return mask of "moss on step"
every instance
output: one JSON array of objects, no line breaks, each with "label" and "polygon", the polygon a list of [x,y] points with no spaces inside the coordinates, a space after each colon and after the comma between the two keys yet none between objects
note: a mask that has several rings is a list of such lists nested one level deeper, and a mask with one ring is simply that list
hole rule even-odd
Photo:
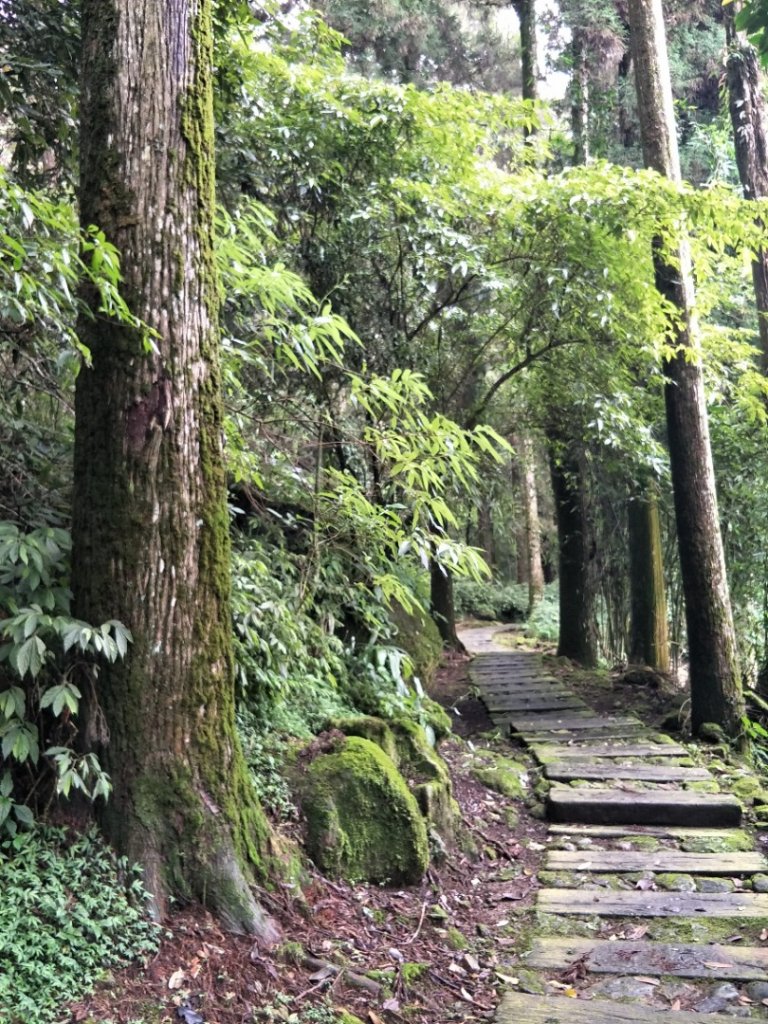
[{"label": "moss on step", "polygon": [[703,836],[688,835],[681,839],[680,847],[684,852],[699,853],[751,852],[754,847],[754,842],[751,836],[744,830],[725,830],[720,834],[710,834]]},{"label": "moss on step", "polygon": [[655,875],[656,884],[662,889],[669,891],[680,892],[693,892],[697,891],[697,887],[694,878],[690,875],[683,873],[660,872]]}]

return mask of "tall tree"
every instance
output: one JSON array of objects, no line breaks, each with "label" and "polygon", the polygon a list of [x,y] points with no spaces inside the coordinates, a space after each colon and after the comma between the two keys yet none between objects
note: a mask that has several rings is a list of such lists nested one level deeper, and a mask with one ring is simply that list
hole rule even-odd
[{"label": "tall tree", "polygon": [[[726,69],[730,118],[732,125],[738,172],[745,198],[754,200],[768,196],[768,137],[766,133],[765,104],[759,59],[756,49],[736,26],[737,2],[724,7],[728,50]],[[768,374],[768,252],[763,248],[752,262],[752,275],[758,318],[762,370]]]},{"label": "tall tree", "polygon": [[630,630],[628,654],[631,663],[647,666],[661,672],[668,672],[670,666],[666,596],[664,582],[662,543],[658,498],[653,483],[636,488],[630,499],[628,507],[630,606]]},{"label": "tall tree", "polygon": [[235,730],[228,529],[221,438],[217,287],[212,248],[214,199],[210,0],[83,0],[80,214],[85,225],[97,223],[121,252],[125,295],[134,314],[154,331],[149,342],[142,330],[112,323],[98,312],[81,324],[81,336],[93,360],[79,372],[76,399],[73,585],[76,613],[88,621],[120,618],[134,633],[125,661],[106,669],[88,684],[87,744],[98,751],[115,786],[102,823],[118,850],[143,863],[156,914],[162,916],[168,895],[207,902],[234,928],[272,937],[275,929],[256,903],[249,885],[266,847],[268,831],[248,779]]},{"label": "tall tree", "polygon": [[[685,599],[690,668],[692,728],[697,732],[704,723],[717,723],[733,736],[740,732],[743,703],[734,631],[720,530],[697,326],[694,313],[694,299],[690,252],[686,240],[680,237],[674,252],[667,252],[659,238],[654,244],[654,266],[657,290],[677,309],[678,317],[670,324],[674,353],[664,361],[666,411],[681,570]],[[629,13],[644,163],[675,182],[681,179],[670,77],[661,0],[630,0]]]}]

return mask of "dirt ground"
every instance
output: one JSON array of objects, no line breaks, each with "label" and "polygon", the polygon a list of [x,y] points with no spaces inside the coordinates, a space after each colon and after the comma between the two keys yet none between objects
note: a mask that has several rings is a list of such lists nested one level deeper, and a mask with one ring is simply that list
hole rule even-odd
[{"label": "dirt ground", "polygon": [[[526,756],[497,734],[469,682],[466,655],[448,656],[431,687],[432,695],[452,713],[455,736],[441,745],[441,753],[449,765],[463,821],[462,841],[431,868],[420,886],[402,889],[335,883],[315,873],[300,894],[286,886],[262,894],[262,901],[282,926],[284,942],[273,950],[262,949],[250,939],[226,934],[204,910],[189,908],[178,911],[168,923],[160,950],[146,967],[131,967],[115,975],[90,998],[71,1007],[70,1021],[98,1024],[249,1024],[261,1021],[284,1021],[290,1024],[327,1024],[334,1019],[330,1011],[346,1010],[368,1024],[441,1024],[492,1020],[501,991],[514,977],[529,921],[546,834],[544,823],[531,815],[524,799],[510,799],[480,784],[471,771],[484,747],[519,758]],[[657,701],[652,688],[624,686],[608,675],[587,675],[553,660],[550,669],[567,675],[601,711],[631,705],[651,720],[668,710],[666,699]]]}]

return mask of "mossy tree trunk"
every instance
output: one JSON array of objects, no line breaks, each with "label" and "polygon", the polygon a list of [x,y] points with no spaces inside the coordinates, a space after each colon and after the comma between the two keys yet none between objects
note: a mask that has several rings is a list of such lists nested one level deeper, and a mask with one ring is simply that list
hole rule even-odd
[{"label": "mossy tree trunk", "polygon": [[522,95],[525,100],[537,100],[538,86],[536,22],[535,0],[513,0],[513,6],[519,20],[522,70]]},{"label": "mossy tree trunk", "polygon": [[[706,722],[718,723],[731,736],[740,734],[743,701],[719,520],[697,326],[695,322],[693,286],[690,251],[682,238],[672,259],[666,257],[660,240],[654,246],[655,283],[662,296],[680,311],[673,340],[677,354],[664,362],[666,411],[682,580],[685,598],[691,686],[692,726],[695,732]],[[629,0],[629,15],[642,142],[645,164],[675,181],[681,178],[661,0]]]},{"label": "mossy tree trunk", "polygon": [[630,619],[629,662],[647,666],[661,672],[668,672],[670,667],[666,593],[664,584],[663,557],[658,499],[653,486],[647,486],[634,494],[628,504],[628,526],[630,581]]},{"label": "mossy tree trunk", "polygon": [[81,367],[76,394],[73,585],[75,613],[88,621],[123,620],[135,637],[124,661],[102,669],[86,701],[84,745],[98,752],[115,786],[102,817],[105,831],[118,850],[143,864],[156,915],[162,917],[169,897],[205,902],[231,927],[274,938],[275,928],[254,900],[250,885],[268,843],[266,824],[248,779],[235,728],[228,530],[222,444],[217,295],[213,253],[214,195],[210,0],[82,0],[81,215],[83,225],[97,224],[121,252],[125,296],[133,312],[156,331],[150,350],[139,331],[108,321],[91,295],[94,317],[81,323],[81,338],[92,354],[92,365]]},{"label": "mossy tree trunk", "polygon": [[559,550],[559,598],[560,620],[557,654],[572,659],[588,668],[597,664],[597,639],[595,609],[596,591],[593,532],[589,512],[586,480],[581,460],[573,442],[565,442],[551,438],[553,442],[550,461]]}]

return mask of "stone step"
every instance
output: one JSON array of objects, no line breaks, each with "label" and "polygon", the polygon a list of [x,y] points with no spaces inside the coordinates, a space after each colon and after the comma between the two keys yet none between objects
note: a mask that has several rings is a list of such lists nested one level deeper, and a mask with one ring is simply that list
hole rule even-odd
[{"label": "stone step", "polygon": [[622,890],[586,890],[543,888],[537,891],[536,908],[540,912],[561,915],[596,915],[610,917],[672,917],[691,918],[720,917],[750,919],[760,919],[768,916],[768,894],[747,892],[731,893],[685,893],[658,891]]},{"label": "stone step", "polygon": [[641,1005],[624,1003],[611,1000],[582,1000],[560,996],[533,996],[511,991],[505,994],[498,1008],[496,1019],[497,1024],[733,1024],[734,1017],[722,1014],[704,1014],[683,1011],[655,1010]]},{"label": "stone step", "polygon": [[540,937],[533,940],[532,949],[525,959],[526,966],[544,970],[559,971],[568,969],[576,960],[583,960],[590,973],[637,974],[649,976],[672,975],[680,977],[737,981],[768,981],[768,949],[753,947],[726,946],[715,944],[675,944],[647,941],[617,941],[582,938]]},{"label": "stone step", "polygon": [[545,776],[552,781],[591,780],[605,781],[620,780],[655,782],[683,782],[709,780],[714,777],[705,769],[694,767],[681,767],[677,765],[634,764],[629,765],[607,762],[597,763],[593,761],[575,758],[550,764],[545,767]]},{"label": "stone step", "polygon": [[547,813],[550,820],[558,822],[574,822],[598,824],[637,824],[695,826],[705,822],[711,826],[731,827],[738,826],[741,820],[742,808],[738,800],[730,794],[694,793],[682,790],[661,790],[591,789],[554,786],[547,796]]},{"label": "stone step", "polygon": [[768,862],[760,853],[692,853],[663,849],[653,852],[630,850],[611,850],[592,849],[575,851],[551,850],[546,854],[545,869],[552,871],[567,871],[604,873],[651,872],[699,875],[726,876],[748,875],[768,871]]}]

